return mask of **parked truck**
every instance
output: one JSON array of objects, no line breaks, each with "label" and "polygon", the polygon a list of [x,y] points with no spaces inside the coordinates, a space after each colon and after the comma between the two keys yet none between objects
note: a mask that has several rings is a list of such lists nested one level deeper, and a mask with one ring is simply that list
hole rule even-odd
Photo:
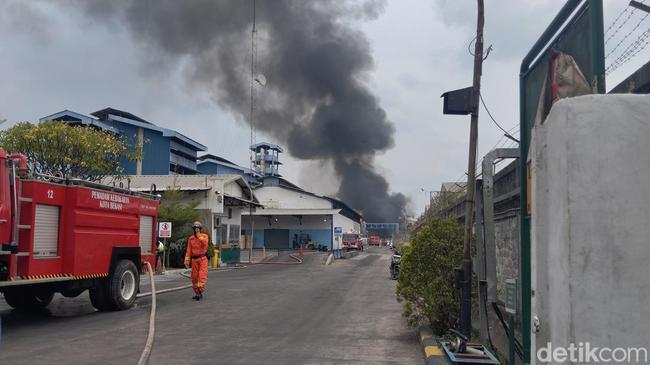
[{"label": "parked truck", "polygon": [[373,245],[380,246],[381,244],[381,238],[378,236],[370,236],[368,239],[368,245]]},{"label": "parked truck", "polygon": [[350,249],[363,250],[363,245],[362,240],[360,234],[350,231],[351,232],[344,233],[342,237],[342,245],[344,249]]},{"label": "parked truck", "polygon": [[158,200],[154,196],[75,179],[67,179],[28,174],[26,156],[19,154],[8,154],[0,148],[0,290],[9,306],[22,309],[36,309],[48,306],[56,292],[66,297],[76,297],[88,289],[92,305],[102,311],[129,309],[134,304],[139,287],[139,275],[146,260],[154,266]]}]

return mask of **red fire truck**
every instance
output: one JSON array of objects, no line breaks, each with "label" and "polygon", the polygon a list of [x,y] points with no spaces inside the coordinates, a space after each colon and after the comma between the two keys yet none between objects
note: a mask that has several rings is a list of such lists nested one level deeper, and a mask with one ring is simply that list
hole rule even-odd
[{"label": "red fire truck", "polygon": [[381,238],[378,236],[370,236],[368,240],[368,245],[373,245],[380,246],[381,244]]},{"label": "red fire truck", "polygon": [[133,305],[139,288],[139,276],[145,261],[155,264],[155,238],[159,201],[153,196],[80,180],[28,175],[26,157],[20,154],[8,154],[0,148],[0,289],[7,303],[14,308],[35,309],[47,306],[56,292],[66,297],[76,297],[88,288],[92,305],[101,311],[127,309]]},{"label": "red fire truck", "polygon": [[342,239],[342,244],[343,248],[348,249],[352,249],[363,250],[363,247],[362,240],[359,234],[352,231],[343,234]]}]

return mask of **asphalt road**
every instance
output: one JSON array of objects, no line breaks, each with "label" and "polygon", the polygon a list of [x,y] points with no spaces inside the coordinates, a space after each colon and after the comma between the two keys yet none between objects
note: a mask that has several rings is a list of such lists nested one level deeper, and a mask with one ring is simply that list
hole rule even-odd
[{"label": "asphalt road", "polygon": [[[191,289],[159,295],[154,348],[149,364],[423,364],[423,357],[413,329],[407,327],[401,315],[401,305],[394,299],[395,282],[388,278],[389,250],[373,248],[361,255],[348,260],[338,260],[329,266],[322,265],[322,254],[307,254],[304,264],[292,266],[258,265],[236,270],[210,273],[204,301],[193,302]],[[139,299],[135,308],[121,312],[103,313],[94,311],[85,292],[78,298],[56,298],[45,313],[37,315],[16,312],[1,303],[2,335],[0,343],[0,364],[136,364],[146,340],[151,301],[147,298]],[[186,279],[179,277],[161,281],[159,287],[167,287],[187,283]]]}]

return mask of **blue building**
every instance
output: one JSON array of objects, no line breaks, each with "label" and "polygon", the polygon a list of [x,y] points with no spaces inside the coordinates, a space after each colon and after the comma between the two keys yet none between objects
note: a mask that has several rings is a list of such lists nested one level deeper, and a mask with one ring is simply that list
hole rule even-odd
[{"label": "blue building", "polygon": [[197,168],[199,174],[210,175],[214,174],[219,175],[235,174],[244,177],[248,184],[252,186],[258,185],[262,175],[248,168],[236,164],[222,157],[210,154],[206,154],[198,157]]},{"label": "blue building", "polygon": [[190,175],[199,173],[197,162],[197,152],[206,151],[207,147],[182,134],[170,129],[160,127],[131,113],[112,108],[107,108],[94,112],[89,116],[66,110],[41,118],[40,121],[51,120],[62,121],[72,125],[81,125],[104,130],[125,138],[134,146],[143,145],[143,160],[131,161],[123,159],[121,163],[126,175],[159,175],[182,174]]}]

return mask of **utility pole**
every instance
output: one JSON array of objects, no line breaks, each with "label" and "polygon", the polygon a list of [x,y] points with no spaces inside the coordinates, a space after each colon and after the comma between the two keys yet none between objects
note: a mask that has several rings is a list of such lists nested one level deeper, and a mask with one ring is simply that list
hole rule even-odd
[{"label": "utility pole", "polygon": [[[250,168],[251,180],[249,184],[253,184],[254,175],[253,168],[253,159],[257,153],[253,151],[254,137],[254,123],[255,101],[255,90],[254,86],[255,80],[256,37],[256,1],[252,0],[252,20],[251,43],[251,68],[250,91]],[[250,236],[250,241],[248,250],[249,252],[249,264],[253,262],[254,229],[254,218],[253,211],[255,210],[252,204],[249,207],[250,227],[251,231]],[[251,201],[253,201],[253,193],[251,187]]]},{"label": "utility pole", "polygon": [[461,294],[461,332],[468,338],[470,338],[471,332],[471,303],[472,281],[471,235],[472,235],[474,200],[476,173],[476,166],[478,135],[478,103],[480,92],[480,84],[482,71],[483,53],[484,2],[483,0],[477,0],[478,9],[477,16],[477,28],[474,55],[473,86],[473,110],[471,114],[470,139],[469,144],[468,171],[468,177],[465,204],[465,220],[464,243],[463,268],[463,286]]}]

